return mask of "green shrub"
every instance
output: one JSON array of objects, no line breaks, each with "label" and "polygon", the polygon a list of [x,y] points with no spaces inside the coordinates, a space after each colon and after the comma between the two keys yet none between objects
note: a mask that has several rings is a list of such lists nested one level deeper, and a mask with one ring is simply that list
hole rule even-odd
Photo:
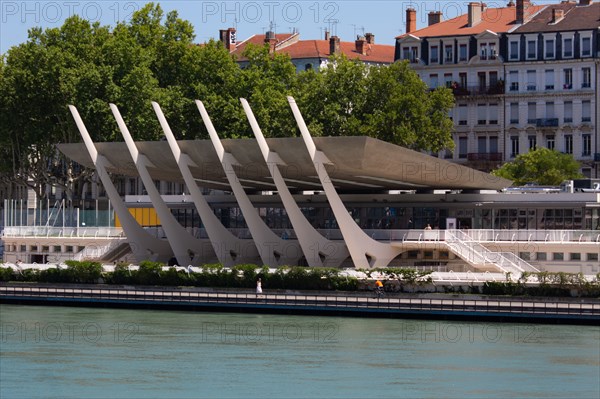
[{"label": "green shrub", "polygon": [[74,282],[73,280],[74,272],[66,269],[61,269],[58,267],[54,268],[49,268],[44,270],[40,270],[38,275],[36,281],[47,283],[70,283]]},{"label": "green shrub", "polygon": [[12,268],[8,267],[0,267],[0,281],[6,282],[15,280],[16,279],[13,271]]},{"label": "green shrub", "polygon": [[147,261],[141,261],[136,276],[137,283],[143,285],[157,285],[161,284],[161,277],[163,264],[159,262]]},{"label": "green shrub", "polygon": [[107,274],[106,282],[110,284],[119,284],[117,285],[126,284],[134,284],[137,280],[137,271],[130,270],[129,265],[122,263],[118,263],[115,267],[113,272]]},{"label": "green shrub", "polygon": [[69,260],[64,263],[67,265],[67,275],[70,275],[70,282],[79,283],[97,283],[102,276],[102,264],[98,262],[88,261],[79,261]]}]

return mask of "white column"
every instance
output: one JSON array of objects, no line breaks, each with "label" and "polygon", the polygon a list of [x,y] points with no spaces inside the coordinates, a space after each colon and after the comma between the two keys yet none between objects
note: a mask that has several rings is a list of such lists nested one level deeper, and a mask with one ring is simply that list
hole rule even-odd
[{"label": "white column", "polygon": [[227,230],[218,219],[202,194],[189,168],[197,166],[188,155],[182,152],[160,107],[156,102],[151,102],[160,123],[189,192],[197,209],[213,248],[218,258],[220,263],[227,267],[230,267],[236,264],[249,263],[258,263],[259,259],[258,252],[252,240],[247,240],[240,239]]},{"label": "white column", "polygon": [[270,150],[256,119],[248,103],[245,99],[240,99],[259,146],[287,213],[309,266],[314,267],[322,266],[333,267],[339,267],[344,260],[350,255],[345,243],[332,241],[325,238],[312,226],[302,213],[290,192],[277,165],[286,165],[277,153]]},{"label": "white column", "polygon": [[264,264],[272,267],[284,265],[298,265],[302,256],[302,252],[297,240],[284,240],[277,236],[264,222],[250,201],[238,179],[233,166],[240,165],[232,154],[226,152],[208,115],[201,101],[195,100],[203,120],[206,126],[213,144],[224,169],[226,176],[242,212],[262,260]]},{"label": "white column", "polygon": [[128,239],[129,244],[136,260],[140,262],[144,260],[151,260],[155,261],[166,262],[171,258],[173,253],[168,243],[151,236],[138,224],[128,210],[113,184],[106,170],[109,163],[103,155],[99,154],[77,110],[74,106],[68,105],[71,112],[95,167],[110,200],[121,222],[122,227]]},{"label": "white column", "polygon": [[356,268],[384,267],[388,265],[395,257],[401,253],[401,250],[393,247],[389,244],[384,244],[373,239],[366,234],[362,230],[351,217],[344,205],[328,175],[325,165],[332,164],[325,154],[317,149],[294,99],[288,96],[288,101],[292,110],[305,143],[329,202]]},{"label": "white column", "polygon": [[211,246],[203,245],[202,241],[197,239],[192,236],[179,224],[162,198],[150,174],[146,168],[153,165],[144,154],[140,154],[130,133],[116,105],[110,104],[111,109],[131,155],[146,190],[161,221],[162,227],[172,248],[179,265],[198,265],[205,263],[213,262],[216,258]]}]

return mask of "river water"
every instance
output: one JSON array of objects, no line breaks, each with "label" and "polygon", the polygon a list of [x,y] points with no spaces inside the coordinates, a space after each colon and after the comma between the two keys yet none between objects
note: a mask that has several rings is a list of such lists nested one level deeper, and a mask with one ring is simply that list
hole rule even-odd
[{"label": "river water", "polygon": [[306,397],[349,398],[444,397],[449,398],[596,398],[600,397],[600,328],[593,326],[482,323],[249,314],[0,305],[0,398],[134,398],[141,397],[174,398],[208,397],[213,398],[302,398]]}]

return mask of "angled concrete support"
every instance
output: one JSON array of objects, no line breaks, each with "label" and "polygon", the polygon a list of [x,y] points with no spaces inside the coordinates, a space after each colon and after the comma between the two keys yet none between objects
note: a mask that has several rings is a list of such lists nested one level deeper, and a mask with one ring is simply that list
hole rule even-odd
[{"label": "angled concrete support", "polygon": [[238,179],[233,166],[240,165],[232,155],[226,152],[222,144],[202,102],[195,100],[203,120],[206,126],[213,144],[224,169],[228,181],[239,205],[257,248],[261,258],[264,264],[273,267],[285,265],[298,265],[302,255],[301,249],[297,240],[284,240],[277,236],[264,222],[250,201]]},{"label": "angled concrete support", "polygon": [[215,261],[216,257],[211,245],[207,242],[197,239],[192,236],[179,224],[162,198],[155,186],[152,178],[147,168],[152,165],[145,155],[140,154],[126,125],[116,105],[110,104],[111,109],[141,178],[146,190],[161,221],[163,228],[177,260],[180,265],[198,265]]},{"label": "angled concrete support", "polygon": [[279,169],[279,165],[285,166],[285,162],[281,160],[278,154],[270,150],[256,119],[248,103],[245,99],[240,99],[261,151],[285,208],[288,216],[293,227],[307,262],[309,266],[314,267],[324,266],[331,267],[339,267],[344,260],[350,255],[345,243],[332,241],[325,238],[314,228],[302,213],[296,202],[291,194]]},{"label": "angled concrete support", "polygon": [[134,257],[139,262],[146,260],[165,262],[172,258],[173,252],[168,242],[152,236],[139,225],[128,210],[113,184],[106,170],[106,168],[109,164],[106,158],[98,152],[77,110],[73,105],[69,105],[70,110],[86,146],[90,156],[109,198],[121,223],[123,230],[126,235]]},{"label": "angled concrete support", "polygon": [[201,219],[213,248],[218,258],[220,263],[227,267],[230,267],[236,264],[251,263],[257,263],[259,260],[258,252],[253,240],[244,239],[240,239],[232,234],[218,219],[202,194],[189,168],[196,166],[188,154],[182,152],[162,111],[158,103],[152,101],[152,105],[161,125],[175,159]]},{"label": "angled concrete support", "polygon": [[288,97],[288,101],[292,110],[305,143],[329,202],[356,268],[384,267],[390,263],[395,257],[401,253],[401,250],[390,245],[376,241],[363,232],[350,215],[344,205],[328,175],[325,165],[331,163],[324,153],[318,150],[311,136],[295,101],[292,97]]}]

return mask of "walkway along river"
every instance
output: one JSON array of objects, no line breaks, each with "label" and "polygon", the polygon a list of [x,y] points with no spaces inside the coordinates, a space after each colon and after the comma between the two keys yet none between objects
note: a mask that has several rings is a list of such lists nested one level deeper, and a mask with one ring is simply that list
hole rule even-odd
[{"label": "walkway along river", "polygon": [[492,297],[467,299],[444,295],[438,295],[424,298],[407,295],[382,298],[373,297],[370,293],[361,294],[339,293],[268,293],[260,294],[164,287],[71,286],[67,284],[40,285],[34,284],[9,284],[0,284],[0,303],[21,304],[140,308],[270,313],[331,315],[435,319],[527,322],[600,325],[600,302],[596,299],[583,299],[571,300],[556,298],[528,298]]}]

